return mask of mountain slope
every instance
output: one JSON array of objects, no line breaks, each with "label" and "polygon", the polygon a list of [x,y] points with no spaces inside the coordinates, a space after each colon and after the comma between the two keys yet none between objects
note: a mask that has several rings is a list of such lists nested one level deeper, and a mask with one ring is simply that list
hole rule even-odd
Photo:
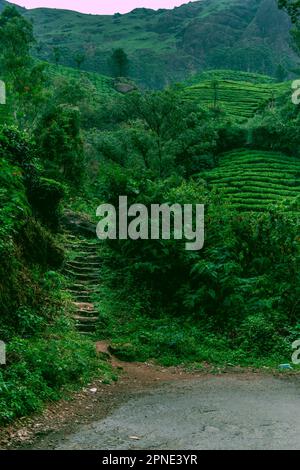
[{"label": "mountain slope", "polygon": [[[200,70],[222,68],[251,71],[274,75],[280,62],[288,66],[295,63],[296,57],[289,45],[289,36],[290,22],[288,16],[277,8],[276,0],[199,0],[171,10],[161,10],[137,9],[128,14],[108,16],[94,15],[86,15],[70,11],[45,9],[23,10],[25,15],[33,21],[38,43],[37,54],[41,59],[53,60],[53,47],[58,46],[61,50],[60,64],[71,66],[75,66],[74,55],[84,50],[86,59],[82,67],[87,70],[106,74],[110,73],[108,60],[114,48],[123,47],[129,55],[131,63],[130,74],[134,79],[147,86],[160,87],[174,81],[179,81]],[[6,2],[0,1],[0,7]]]}]

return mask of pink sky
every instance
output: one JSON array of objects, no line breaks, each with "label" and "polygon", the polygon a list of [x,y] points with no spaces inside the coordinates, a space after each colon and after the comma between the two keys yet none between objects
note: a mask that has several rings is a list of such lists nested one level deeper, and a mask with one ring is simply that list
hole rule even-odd
[{"label": "pink sky", "polygon": [[189,1],[190,0],[73,0],[12,0],[13,3],[29,8],[47,7],[50,8],[59,8],[75,10],[85,13],[102,14],[125,13],[130,11],[135,8],[142,7],[155,9],[164,8],[173,8]]}]

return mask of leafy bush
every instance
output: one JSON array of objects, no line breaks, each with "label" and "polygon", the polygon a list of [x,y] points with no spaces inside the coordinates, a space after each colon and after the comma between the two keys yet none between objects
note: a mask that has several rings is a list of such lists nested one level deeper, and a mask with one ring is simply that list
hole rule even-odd
[{"label": "leafy bush", "polygon": [[[206,237],[204,249],[194,253],[185,251],[183,242],[173,240],[143,241],[109,241],[104,259],[105,274],[104,279],[111,290],[118,291],[128,307],[121,307],[122,301],[116,302],[116,308],[120,313],[132,309],[133,321],[140,315],[152,319],[153,326],[159,317],[168,316],[171,324],[179,319],[186,319],[206,335],[223,336],[229,350],[237,349],[249,359],[255,360],[282,353],[283,357],[287,350],[285,339],[288,329],[300,313],[298,299],[300,292],[298,231],[299,227],[295,217],[275,210],[263,213],[238,213],[225,204],[220,196],[207,193],[204,186],[195,182],[184,182],[170,177],[168,181],[152,182],[140,180],[136,192],[131,194],[129,202],[141,202],[147,205],[153,202],[202,203],[206,205]],[[181,340],[177,333],[171,336],[166,327],[160,340],[155,332],[150,333],[153,339],[152,346],[148,351],[156,357],[161,357],[167,350],[170,355],[174,344],[172,358],[176,357],[178,350],[178,360],[189,359],[188,351],[198,351],[184,334]],[[120,353],[128,357],[145,357],[145,347],[135,343],[135,332],[134,327],[122,341],[133,343],[133,347]],[[159,351],[155,352],[154,343],[160,344]],[[118,282],[122,277],[122,288]],[[110,331],[115,331],[111,324]]]},{"label": "leafy bush", "polygon": [[84,166],[84,161],[83,144],[80,132],[80,116],[76,107],[65,104],[58,106],[54,106],[47,110],[40,121],[35,134],[38,146],[40,158],[42,159],[47,172],[47,176],[51,178],[63,180],[69,183],[69,185],[77,190],[82,181]]},{"label": "leafy bush", "polygon": [[29,265],[35,264],[40,266],[45,269],[49,267],[56,268],[61,268],[64,258],[64,249],[59,245],[51,232],[41,225],[42,224],[35,219],[31,218],[26,222],[16,238],[16,239],[19,244],[22,255]]},{"label": "leafy bush", "polygon": [[66,193],[66,189],[64,185],[54,180],[41,177],[41,178],[36,179],[29,192],[29,199],[33,207],[43,222],[45,224],[52,228],[57,228],[59,220],[59,205]]},{"label": "leafy bush", "polygon": [[61,398],[70,387],[77,388],[81,387],[87,383],[93,375],[101,376],[108,380],[112,376],[109,365],[97,358],[93,343],[74,334],[70,334],[70,326],[64,325],[60,322],[49,332],[49,336],[40,337],[29,340],[16,338],[8,344],[8,365],[0,369],[0,423],[4,424],[16,418],[41,410],[45,401],[52,401]]},{"label": "leafy bush", "polygon": [[225,152],[237,148],[245,146],[247,142],[247,131],[245,128],[230,124],[231,123],[226,123],[219,126],[218,132],[217,147],[218,153]]},{"label": "leafy bush", "polygon": [[266,357],[272,352],[277,352],[282,354],[284,358],[284,353],[288,353],[287,344],[279,333],[274,322],[275,312],[272,312],[273,320],[269,316],[265,316],[261,313],[251,315],[245,319],[239,330],[239,335],[241,343],[241,348],[245,351],[251,354],[252,358],[261,357]]},{"label": "leafy bush", "polygon": [[288,155],[299,156],[299,146],[300,142],[298,129],[299,129],[300,118],[299,107],[292,104],[290,98],[286,95],[283,106],[267,110],[261,115],[250,121],[249,126],[251,134],[251,145],[255,148],[280,151],[287,153]]}]

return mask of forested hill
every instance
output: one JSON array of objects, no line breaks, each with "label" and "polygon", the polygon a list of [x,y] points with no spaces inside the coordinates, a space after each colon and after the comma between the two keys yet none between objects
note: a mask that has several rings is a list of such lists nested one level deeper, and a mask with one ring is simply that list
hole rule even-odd
[{"label": "forested hill", "polygon": [[[288,69],[298,61],[291,47],[289,35],[290,23],[288,16],[277,8],[277,2],[273,0],[203,0],[183,5],[173,10],[161,10],[137,9],[125,15],[103,16],[84,15],[76,12],[47,9],[23,10],[26,17],[33,20],[38,43],[36,53],[41,58],[54,61],[54,48],[60,47],[59,62],[64,65],[76,66],[75,56],[84,50],[85,58],[81,68],[105,74],[110,74],[109,60],[112,50],[119,47],[124,48],[130,59],[130,76],[146,86],[161,87],[173,81],[180,81],[198,70],[224,68],[258,72],[275,76],[279,63]],[[0,0],[0,9],[6,2]]]}]

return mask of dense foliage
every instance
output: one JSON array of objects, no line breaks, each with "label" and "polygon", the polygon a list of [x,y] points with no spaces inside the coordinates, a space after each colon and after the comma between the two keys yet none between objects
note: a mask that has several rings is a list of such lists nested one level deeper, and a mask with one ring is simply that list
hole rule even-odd
[{"label": "dense foliage", "polygon": [[30,54],[33,37],[32,26],[12,7],[8,7],[0,17],[0,30],[1,44],[6,44],[0,53],[0,73],[7,86],[8,101],[0,123],[0,301],[1,310],[0,338],[7,343],[7,364],[0,368],[0,424],[40,409],[44,401],[57,399],[62,395],[62,388],[84,384],[95,373],[109,376],[109,367],[100,361],[91,342],[78,336],[68,315],[70,303],[62,289],[65,281],[59,270],[64,260],[64,251],[57,234],[62,201],[81,179],[83,168],[83,155],[78,112],[71,105],[63,107],[58,105],[53,112],[54,90],[46,90],[43,77],[43,66],[34,62]]},{"label": "dense foliage", "polygon": [[[8,343],[8,364],[0,368],[0,423],[40,409],[44,401],[60,398],[64,388],[87,382],[94,373],[111,376],[107,365],[97,359],[91,339],[79,337],[70,318],[70,299],[61,270],[64,260],[62,214],[80,212],[88,226],[101,202],[118,205],[119,196],[127,195],[129,204],[205,204],[205,245],[201,251],[186,251],[184,240],[109,240],[101,244],[102,280],[94,299],[100,314],[95,339],[109,339],[116,354],[129,360],[157,360],[167,365],[193,362],[200,368],[204,361],[221,364],[271,365],[290,360],[291,342],[299,336],[300,295],[299,242],[299,106],[290,104],[289,82],[277,83],[274,78],[246,72],[218,70],[196,75],[181,85],[174,85],[160,91],[141,91],[128,81],[119,93],[112,78],[80,71],[90,59],[82,53],[72,57],[78,70],[61,66],[61,50],[52,50],[56,65],[42,64],[31,56],[35,45],[32,26],[16,9],[9,7],[0,15],[0,40],[7,45],[0,53],[0,72],[7,85],[8,99],[4,114],[0,114],[0,338]],[[127,75],[127,53],[119,48],[114,55],[115,76]],[[250,70],[260,70],[261,55],[249,54]],[[244,49],[231,58],[237,70],[246,58]],[[199,15],[204,14],[199,5],[186,8],[197,8]],[[278,77],[284,78],[279,66]]]}]

